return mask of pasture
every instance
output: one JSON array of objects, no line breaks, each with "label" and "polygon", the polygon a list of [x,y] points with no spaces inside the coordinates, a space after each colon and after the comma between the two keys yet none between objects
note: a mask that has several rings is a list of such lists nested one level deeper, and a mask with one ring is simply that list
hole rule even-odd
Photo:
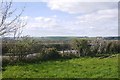
[{"label": "pasture", "polygon": [[116,54],[116,55],[112,57],[103,58],[99,58],[93,57],[95,58],[87,57],[80,58],[66,59],[52,60],[48,61],[32,63],[24,63],[26,64],[21,63],[14,65],[8,65],[4,67],[5,71],[4,69],[2,76],[4,78],[118,78],[118,54]]}]

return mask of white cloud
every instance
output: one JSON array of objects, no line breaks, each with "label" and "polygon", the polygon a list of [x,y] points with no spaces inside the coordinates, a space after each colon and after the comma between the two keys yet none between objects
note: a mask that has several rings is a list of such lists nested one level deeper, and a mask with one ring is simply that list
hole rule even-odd
[{"label": "white cloud", "polygon": [[[107,10],[100,10],[93,13],[84,15],[82,16],[78,16],[76,21],[75,24],[77,26],[81,27],[82,30],[81,31],[83,30],[86,31],[86,34],[94,36],[98,35],[103,36],[113,35],[117,35],[118,33],[118,10],[116,9],[109,9]],[[80,29],[79,27],[79,29],[78,32]]]},{"label": "white cloud", "polygon": [[[68,1],[63,2],[63,0],[58,2],[53,0],[49,0],[51,1],[46,1],[49,8],[51,8],[53,10],[58,10],[72,14],[73,15],[66,15],[68,14],[62,15],[60,13],[55,15],[54,13],[53,16],[45,17],[41,16],[33,18],[29,18],[29,22],[27,26],[27,30],[26,32],[32,35],[37,36],[43,36],[52,35],[50,36],[57,35],[66,35],[71,36],[75,35],[84,36],[106,36],[117,35],[118,33],[118,15],[118,11],[115,4],[118,4],[116,3],[89,3],[71,2],[66,2]],[[79,13],[83,13],[84,14],[79,14]]]},{"label": "white cloud", "polygon": [[51,17],[36,17],[35,20],[38,25],[37,26],[45,28],[52,28],[57,26],[57,20],[55,18]]},{"label": "white cloud", "polygon": [[27,21],[27,28],[35,28],[33,27],[38,28],[51,28],[56,27],[57,23],[56,16],[49,17],[45,17],[41,16],[37,17],[24,16],[20,17],[21,20],[26,21]]},{"label": "white cloud", "polygon": [[48,29],[52,28],[57,27],[57,22],[56,18],[52,17],[45,17],[39,16],[41,17],[34,17],[36,18],[32,17],[34,18],[30,17],[26,27],[26,29],[30,29],[41,28],[50,28]]},{"label": "white cloud", "polygon": [[67,12],[71,14],[82,13],[89,13],[97,10],[108,9],[117,7],[117,3],[107,2],[108,3],[102,2],[82,2],[71,0],[58,0],[60,1],[54,0],[48,0],[50,1],[46,1],[48,7],[53,10],[59,10],[65,12]]},{"label": "white cloud", "polygon": [[114,21],[112,20],[116,18],[117,20],[118,14],[118,10],[116,9],[109,9],[107,10],[100,10],[96,12],[90,14],[82,15],[84,16],[79,16],[77,17],[78,21],[78,22],[82,23],[80,22],[88,22],[88,23],[92,22],[96,21],[95,22],[99,21],[103,21],[101,22],[110,20]]},{"label": "white cloud", "polygon": [[74,18],[71,18],[70,16],[69,20],[64,20],[64,18],[60,19],[58,16],[57,18],[52,16],[50,17],[39,17],[33,18],[32,17],[31,22],[29,22],[27,26],[28,28],[26,32],[34,36],[49,36],[47,35],[53,36],[57,35],[66,36],[64,35],[73,36],[104,36],[117,35],[118,33],[118,28],[117,23],[118,25],[118,20],[117,15],[118,17],[118,13],[117,9],[109,9],[105,10],[99,10],[95,12],[88,14],[83,15],[79,15]]},{"label": "white cloud", "polygon": [[30,17],[26,16],[21,16],[20,19],[24,21],[28,20]]},{"label": "white cloud", "polygon": [[55,19],[43,17],[36,17],[35,20],[39,22],[50,22],[54,20]]}]

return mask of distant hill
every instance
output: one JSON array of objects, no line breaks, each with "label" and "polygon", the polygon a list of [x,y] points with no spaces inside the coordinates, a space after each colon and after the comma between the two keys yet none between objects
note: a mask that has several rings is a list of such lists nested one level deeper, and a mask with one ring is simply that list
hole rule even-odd
[{"label": "distant hill", "polygon": [[[29,37],[27,38],[34,39],[44,41],[45,40],[58,41],[65,41],[75,39],[81,39],[79,38],[83,39],[81,38],[90,39],[99,39],[112,40],[120,40],[120,36],[118,37],[114,36],[116,37],[85,37],[87,36],[83,37],[68,37],[70,36],[66,37],[62,37],[56,36],[55,37],[51,36],[49,37]],[[13,40],[15,38],[11,37],[4,37],[3,40]]]},{"label": "distant hill", "polygon": [[85,38],[83,37],[33,37],[34,39],[47,40],[56,41],[65,40],[69,40],[79,38]]}]

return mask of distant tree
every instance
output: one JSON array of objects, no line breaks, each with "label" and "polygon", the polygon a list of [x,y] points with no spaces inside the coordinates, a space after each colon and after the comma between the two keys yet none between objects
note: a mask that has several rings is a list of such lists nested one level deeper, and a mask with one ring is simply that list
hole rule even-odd
[{"label": "distant tree", "polygon": [[113,43],[112,42],[108,42],[110,43],[107,43],[106,49],[106,53],[111,53],[111,48]]},{"label": "distant tree", "polygon": [[100,42],[97,40],[92,40],[90,43],[90,50],[88,54],[90,56],[96,56],[96,54],[99,54],[100,48],[99,50],[100,46]]},{"label": "distant tree", "polygon": [[75,39],[74,41],[73,39],[73,44],[74,50],[75,48],[78,52],[79,56],[87,56],[88,52],[89,54],[90,47],[88,41],[89,40],[83,39]]},{"label": "distant tree", "polygon": [[26,55],[31,54],[33,54],[34,50],[33,46],[35,45],[35,41],[34,41],[30,39],[26,36],[22,37],[21,36],[21,40],[18,40],[11,43],[8,44],[10,45],[6,44],[9,46],[8,51],[9,54],[6,55],[8,55],[12,58],[14,59],[15,56],[18,56],[18,59],[19,61],[24,59],[26,56]]}]

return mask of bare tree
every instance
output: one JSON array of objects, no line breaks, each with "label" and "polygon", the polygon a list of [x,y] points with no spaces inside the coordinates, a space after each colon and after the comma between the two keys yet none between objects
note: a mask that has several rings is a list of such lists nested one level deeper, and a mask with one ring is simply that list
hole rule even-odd
[{"label": "bare tree", "polygon": [[18,38],[22,32],[22,29],[26,24],[27,23],[21,20],[21,16],[24,10],[23,8],[19,14],[15,14],[16,10],[17,9],[12,9],[12,3],[13,5],[12,1],[8,2],[4,2],[2,1],[0,5],[0,36],[5,36],[3,35],[11,34],[12,33],[15,39],[16,35]]}]

